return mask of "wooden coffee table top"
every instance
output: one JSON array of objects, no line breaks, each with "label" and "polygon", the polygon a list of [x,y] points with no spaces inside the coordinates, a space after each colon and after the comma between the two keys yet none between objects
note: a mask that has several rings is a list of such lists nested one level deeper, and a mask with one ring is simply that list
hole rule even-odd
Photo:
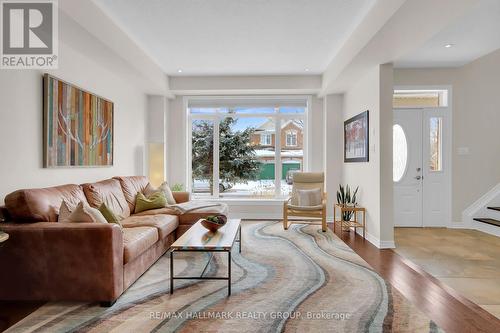
[{"label": "wooden coffee table top", "polygon": [[231,250],[237,235],[241,220],[239,219],[228,219],[227,223],[216,232],[215,233],[211,232],[201,225],[201,220],[197,221],[194,225],[172,244],[171,249],[176,250],[207,250],[205,251],[214,250]]},{"label": "wooden coffee table top", "polygon": [[8,234],[1,231],[0,232],[0,243],[4,242],[4,241],[8,240],[9,236]]}]

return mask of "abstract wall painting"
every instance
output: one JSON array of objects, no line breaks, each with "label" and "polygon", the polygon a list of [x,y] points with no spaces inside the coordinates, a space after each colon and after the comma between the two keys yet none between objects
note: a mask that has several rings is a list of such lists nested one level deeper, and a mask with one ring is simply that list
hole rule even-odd
[{"label": "abstract wall painting", "polygon": [[47,168],[70,167],[105,167],[113,165],[113,114],[114,103],[49,75],[45,73],[44,78],[44,161],[43,166]]},{"label": "abstract wall painting", "polygon": [[344,122],[344,162],[369,162],[369,111],[365,111],[349,119]]}]

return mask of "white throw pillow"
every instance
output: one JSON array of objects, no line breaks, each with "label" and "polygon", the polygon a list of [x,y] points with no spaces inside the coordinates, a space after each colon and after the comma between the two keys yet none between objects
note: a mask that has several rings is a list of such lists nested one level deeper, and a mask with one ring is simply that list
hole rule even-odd
[{"label": "white throw pillow", "polygon": [[167,182],[163,182],[159,187],[158,189],[154,189],[151,184],[148,184],[143,193],[147,197],[154,193],[159,191],[163,192],[167,201],[167,205],[172,205],[176,204],[175,197],[174,199],[173,194]]},{"label": "white throw pillow", "polygon": [[99,210],[91,207],[85,202],[81,201],[71,213],[64,221],[64,222],[75,223],[108,223],[102,214]]},{"label": "white throw pillow", "polygon": [[64,200],[63,200],[60,207],[59,212],[58,218],[58,222],[64,222],[62,223],[69,222],[69,216],[70,218],[72,212],[76,207],[69,204]]},{"label": "white throw pillow", "polygon": [[315,206],[321,205],[322,201],[321,188],[316,188],[318,189],[299,190],[297,191],[298,195],[298,206],[306,207]]}]

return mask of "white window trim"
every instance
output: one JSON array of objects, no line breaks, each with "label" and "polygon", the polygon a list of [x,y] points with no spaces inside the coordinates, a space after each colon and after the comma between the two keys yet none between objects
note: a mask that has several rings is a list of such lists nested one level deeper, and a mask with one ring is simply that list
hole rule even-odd
[{"label": "white window trim", "polygon": [[[298,146],[298,142],[297,131],[295,130],[287,130],[285,133],[286,143],[286,147],[296,147]],[[289,141],[289,134],[290,136],[290,144]],[[295,141],[295,143],[292,142]]]},{"label": "white window trim", "polygon": [[[309,164],[311,147],[309,145],[311,132],[309,127],[311,114],[312,96],[294,95],[292,96],[252,96],[255,100],[276,99],[306,100],[305,112],[300,114],[280,114],[277,107],[273,113],[249,114],[231,114],[216,112],[212,114],[198,114],[192,115],[189,111],[189,101],[198,99],[209,100],[211,99],[216,100],[225,99],[230,100],[240,98],[243,96],[183,96],[183,100],[184,118],[187,142],[186,147],[186,154],[187,172],[185,180],[186,186],[186,191],[192,194],[192,154],[190,153],[192,149],[192,123],[193,119],[199,119],[214,120],[214,129],[217,127],[217,134],[218,130],[219,122],[215,120],[220,120],[227,117],[240,118],[275,117],[275,152],[275,196],[273,200],[280,199],[284,196],[281,193],[281,179],[282,167],[280,150],[281,144],[281,126],[282,121],[301,118],[304,122],[303,135],[303,160],[302,165],[305,171],[309,171]],[[214,135],[214,160],[216,156],[215,151],[217,149],[217,161],[214,165],[214,184],[218,184],[219,169],[218,152],[219,140],[218,135]],[[206,198],[213,200],[228,200],[225,198],[220,198],[219,186],[214,186],[212,196]],[[248,200],[270,200],[267,198],[248,198]],[[248,98],[247,95],[242,98]]]}]

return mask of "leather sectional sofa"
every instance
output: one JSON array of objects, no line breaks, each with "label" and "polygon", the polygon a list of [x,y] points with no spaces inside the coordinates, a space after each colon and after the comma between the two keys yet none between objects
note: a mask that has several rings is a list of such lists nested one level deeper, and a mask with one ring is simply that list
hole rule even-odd
[{"label": "leather sectional sofa", "polygon": [[[0,266],[2,270],[0,277],[0,300],[36,300],[53,301],[60,300],[83,301],[98,301],[105,305],[111,304],[168,250],[173,241],[183,233],[200,218],[212,214],[227,214],[227,205],[213,207],[201,208],[182,215],[170,208],[163,208],[134,214],[136,193],[144,190],[149,183],[147,177],[133,176],[131,177],[117,177],[93,183],[79,185],[71,184],[47,188],[18,190],[6,196],[5,207],[0,208],[5,221],[0,224],[0,229],[9,234],[10,238],[0,250]],[[99,207],[103,202],[122,218],[123,228],[116,224],[90,223],[57,223],[58,213],[62,200],[75,204],[85,200],[93,207]],[[176,203],[189,201],[189,194],[185,192],[173,192]]]}]

